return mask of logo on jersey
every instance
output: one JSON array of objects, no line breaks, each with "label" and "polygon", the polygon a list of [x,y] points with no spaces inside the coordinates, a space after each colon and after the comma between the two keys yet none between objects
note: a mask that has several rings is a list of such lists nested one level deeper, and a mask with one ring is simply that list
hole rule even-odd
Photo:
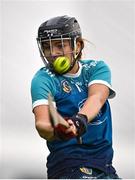
[{"label": "logo on jersey", "polygon": [[62,80],[62,88],[64,92],[69,93],[70,93],[72,89],[71,88],[68,82],[64,80],[63,82]]}]

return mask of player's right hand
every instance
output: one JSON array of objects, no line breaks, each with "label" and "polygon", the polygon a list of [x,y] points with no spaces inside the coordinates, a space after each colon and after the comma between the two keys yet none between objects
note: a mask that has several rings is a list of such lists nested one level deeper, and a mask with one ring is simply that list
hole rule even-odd
[{"label": "player's right hand", "polygon": [[77,130],[72,120],[67,120],[68,124],[69,124],[69,128],[66,128],[60,124],[54,128],[55,137],[58,139],[63,140],[68,140],[77,136]]}]

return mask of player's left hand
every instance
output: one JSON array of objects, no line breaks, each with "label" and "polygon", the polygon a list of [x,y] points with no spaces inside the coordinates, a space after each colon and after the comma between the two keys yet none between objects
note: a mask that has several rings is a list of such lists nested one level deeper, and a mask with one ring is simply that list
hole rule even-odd
[{"label": "player's left hand", "polygon": [[79,137],[81,136],[86,132],[87,128],[88,119],[86,115],[78,113],[78,114],[75,115],[70,118],[71,119],[73,123],[76,128],[76,132]]}]

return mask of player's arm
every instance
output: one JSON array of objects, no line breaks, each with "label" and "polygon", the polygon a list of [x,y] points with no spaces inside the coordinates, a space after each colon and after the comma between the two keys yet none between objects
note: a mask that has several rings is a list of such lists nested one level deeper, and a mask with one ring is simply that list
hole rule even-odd
[{"label": "player's arm", "polygon": [[35,116],[35,125],[38,132],[41,137],[49,141],[53,140],[54,138],[54,130],[51,124],[50,118],[48,110],[48,105],[40,105],[36,107],[35,107],[33,111]]},{"label": "player's arm", "polygon": [[107,99],[109,95],[109,89],[106,85],[102,84],[94,84],[90,86],[88,92],[88,98],[85,102],[82,108],[82,109],[78,112],[87,116],[89,122],[97,115],[99,111],[102,107]]},{"label": "player's arm", "polygon": [[[86,131],[87,127],[87,123],[91,121],[98,113],[107,99],[109,95],[109,88],[106,86],[102,84],[94,84],[90,86],[88,90],[88,97],[83,106],[81,110],[75,115],[70,118],[72,121],[72,126],[75,127],[76,127],[77,133],[79,136],[83,135]],[[67,132],[69,131],[68,129]]]},{"label": "player's arm", "polygon": [[[33,111],[35,116],[35,125],[38,132],[41,137],[49,141],[55,140],[57,139],[61,139],[66,140],[67,138],[67,140],[71,138],[76,135],[76,131],[74,127],[69,123],[70,126],[66,129],[68,129],[68,134],[71,134],[69,135],[65,134],[66,132],[66,131],[65,129],[63,133],[63,129],[61,132],[61,127],[59,130],[59,127],[53,127],[51,123],[50,116],[49,112],[48,105],[40,105],[36,107],[35,107]],[[60,114],[56,114],[59,116],[60,116]]]}]

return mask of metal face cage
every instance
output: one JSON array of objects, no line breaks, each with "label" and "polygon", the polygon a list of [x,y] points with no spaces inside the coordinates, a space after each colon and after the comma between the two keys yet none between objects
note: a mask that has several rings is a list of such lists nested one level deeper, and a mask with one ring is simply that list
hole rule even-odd
[{"label": "metal face cage", "polygon": [[[50,35],[49,38],[45,39],[46,38],[37,38],[37,42],[41,57],[46,67],[52,68],[52,64],[55,60],[57,57],[61,56],[65,56],[70,55],[71,57],[71,66],[73,66],[74,62],[75,57],[76,59],[76,36],[73,40],[70,36],[68,37],[63,37],[63,35],[59,36],[61,37],[52,38]],[[67,52],[65,52],[65,50],[64,45],[65,47],[65,42],[69,42],[69,44],[71,51]],[[53,49],[55,45],[56,44],[57,44],[59,49],[59,53],[54,55],[53,53]]]}]

